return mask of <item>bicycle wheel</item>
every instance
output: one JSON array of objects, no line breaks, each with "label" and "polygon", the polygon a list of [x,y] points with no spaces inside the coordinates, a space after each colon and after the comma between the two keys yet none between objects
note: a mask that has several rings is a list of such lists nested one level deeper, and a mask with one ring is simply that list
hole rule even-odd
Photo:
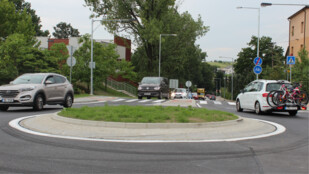
[{"label": "bicycle wheel", "polygon": [[272,101],[272,98],[274,94],[277,90],[273,90],[269,92],[266,99],[269,106],[273,107],[276,106]]},{"label": "bicycle wheel", "polygon": [[308,95],[306,91],[300,91],[300,95],[299,98],[300,104],[306,104],[304,105],[308,104],[308,99],[309,101]]},{"label": "bicycle wheel", "polygon": [[284,104],[286,101],[286,97],[285,99],[284,92],[282,91],[277,91],[273,94],[272,98],[272,102],[277,106]]}]

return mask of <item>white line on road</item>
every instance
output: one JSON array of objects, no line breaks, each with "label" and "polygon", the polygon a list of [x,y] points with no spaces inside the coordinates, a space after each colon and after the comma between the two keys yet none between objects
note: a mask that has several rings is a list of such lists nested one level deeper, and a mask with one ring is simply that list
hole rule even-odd
[{"label": "white line on road", "polygon": [[126,99],[117,99],[115,100],[111,101],[113,102],[117,102],[125,100]]},{"label": "white line on road", "polygon": [[236,103],[234,102],[228,102],[229,105],[236,105]]},{"label": "white line on road", "polygon": [[221,105],[222,103],[218,101],[214,101],[214,104],[218,104]]},{"label": "white line on road", "polygon": [[154,103],[157,103],[165,101],[166,100],[158,100],[154,101]]},{"label": "white line on road", "polygon": [[142,100],[138,102],[143,103],[148,102],[153,100],[150,99],[146,99],[148,100]]},{"label": "white line on road", "polygon": [[200,101],[200,104],[207,104],[207,101]]},{"label": "white line on road", "polygon": [[125,101],[126,102],[133,102],[139,100],[137,99],[134,99]]}]

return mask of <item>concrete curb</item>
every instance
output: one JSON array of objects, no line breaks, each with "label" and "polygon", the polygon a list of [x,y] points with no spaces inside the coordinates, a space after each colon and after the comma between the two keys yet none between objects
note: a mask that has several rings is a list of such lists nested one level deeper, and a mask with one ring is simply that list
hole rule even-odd
[{"label": "concrete curb", "polygon": [[222,126],[227,126],[236,125],[240,123],[242,123],[243,119],[239,116],[238,115],[239,118],[235,120],[224,121],[218,122],[196,123],[135,123],[115,122],[94,121],[88,120],[83,120],[71,118],[60,116],[58,114],[59,112],[52,114],[51,117],[53,120],[63,122],[69,124],[73,124],[85,126],[107,127],[110,128],[119,128],[140,129],[159,129],[166,128],[164,129],[181,128],[207,128]]}]

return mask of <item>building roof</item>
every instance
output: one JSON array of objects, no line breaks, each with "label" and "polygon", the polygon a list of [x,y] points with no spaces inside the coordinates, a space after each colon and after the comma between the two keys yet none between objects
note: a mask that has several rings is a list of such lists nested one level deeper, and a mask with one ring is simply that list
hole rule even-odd
[{"label": "building roof", "polygon": [[289,17],[288,19],[290,19],[294,17],[303,11],[306,11],[304,10],[309,9],[309,6],[305,6],[305,7],[301,9]]}]

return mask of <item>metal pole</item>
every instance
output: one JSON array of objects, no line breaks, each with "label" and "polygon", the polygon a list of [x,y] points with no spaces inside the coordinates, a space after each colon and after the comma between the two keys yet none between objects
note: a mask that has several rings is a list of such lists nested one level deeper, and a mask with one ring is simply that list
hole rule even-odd
[{"label": "metal pole", "polygon": [[[259,47],[260,33],[260,8],[256,8],[258,9],[258,31],[257,46],[257,57],[259,57]],[[258,73],[257,75],[257,81],[258,79]]]},{"label": "metal pole", "polygon": [[291,64],[289,65],[290,67],[290,82],[292,82],[292,71]]},{"label": "metal pole", "polygon": [[94,21],[92,18],[91,23],[91,62],[90,64],[91,68],[90,66],[91,72],[91,79],[90,84],[91,82],[90,86],[91,84],[90,91],[90,95],[93,95],[93,25]]},{"label": "metal pole", "polygon": [[70,56],[71,60],[70,73],[70,81],[72,84],[72,67],[73,67],[72,63],[73,55],[72,57],[73,50],[73,46],[70,47],[71,52],[69,53],[71,53]]},{"label": "metal pole", "polygon": [[233,100],[233,67],[234,61],[232,57],[232,63],[233,61],[232,66],[232,86],[231,89],[232,87],[231,96],[231,100]]},{"label": "metal pole", "polygon": [[159,46],[159,78],[160,76],[160,68],[161,62],[160,64],[161,60],[161,35],[160,33]]}]

